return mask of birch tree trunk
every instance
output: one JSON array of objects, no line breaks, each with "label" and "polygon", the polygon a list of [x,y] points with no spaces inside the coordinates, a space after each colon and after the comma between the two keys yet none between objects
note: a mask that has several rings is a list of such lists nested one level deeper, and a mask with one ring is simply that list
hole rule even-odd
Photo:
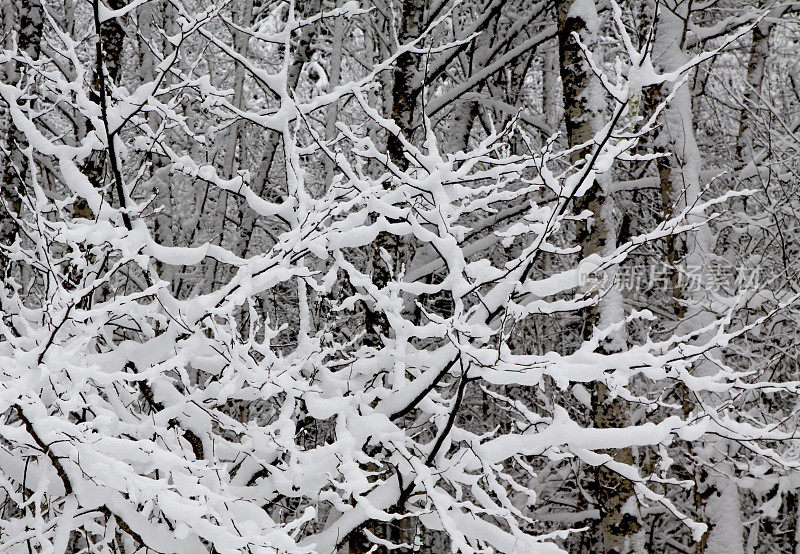
[{"label": "birch tree trunk", "polygon": [[[545,55],[542,71],[543,71],[543,84],[542,107],[547,125],[553,133],[559,130],[561,121],[563,116],[561,103],[559,101],[559,96],[564,97],[558,77],[559,67],[559,50],[554,48],[547,51]],[[543,142],[550,137],[544,136],[542,138]]]},{"label": "birch tree trunk", "polygon": [[[403,135],[409,138],[413,131],[414,111],[417,99],[411,85],[418,62],[418,55],[406,51],[398,57],[395,66],[391,95],[392,117]],[[394,237],[386,233],[380,233],[370,253],[373,282],[379,289],[385,286],[389,281],[394,268],[388,266],[380,252],[396,252],[398,244]],[[397,26],[397,42],[401,45],[417,37],[421,29],[424,10],[423,0],[405,0],[402,4],[400,19]],[[389,328],[388,321],[383,313],[371,306],[365,306],[365,330],[364,345],[378,348],[382,342],[381,336],[387,336]],[[401,140],[396,135],[389,135],[387,142],[387,152],[392,162],[403,172],[408,168],[409,163],[404,154],[405,149]]]},{"label": "birch tree trunk", "polygon": [[[341,76],[342,55],[345,25],[344,19],[340,17],[336,19],[332,41],[330,69],[328,79],[329,87],[329,91],[334,89],[339,85]],[[334,140],[336,133],[336,122],[338,114],[339,104],[337,100],[328,107],[326,114],[325,139],[328,141]],[[325,157],[325,190],[331,185],[334,175],[334,163],[332,159]],[[340,8],[342,4],[342,0],[336,0],[336,7]]]},{"label": "birch tree trunk", "polygon": [[[695,134],[695,109],[690,86],[684,82],[674,93],[673,99],[665,111],[665,125],[657,140],[657,148],[672,155],[658,161],[663,217],[672,217],[674,213],[698,203],[701,199],[702,186],[700,178],[702,160]],[[672,277],[673,310],[678,319],[680,332],[685,333],[701,328],[714,317],[707,298],[703,295],[703,283],[708,282],[709,258],[715,247],[713,237],[708,225],[701,225],[699,229],[680,238],[667,237],[666,254]],[[709,525],[707,531],[694,547],[697,554],[710,553],[742,554],[744,546],[741,536],[736,537],[736,529],[743,530],[736,482],[720,477],[711,477],[702,465],[695,465],[691,469],[697,485],[694,494],[696,519]],[[686,40],[690,9],[686,3],[677,3],[661,8],[654,16],[657,20],[653,58],[660,71],[672,71],[684,65],[691,58],[686,51]],[[682,386],[683,416],[688,417],[696,408],[696,403],[692,392]],[[714,372],[711,361],[696,364],[693,374],[700,376]],[[656,103],[666,96],[667,91],[662,90],[657,95]],[[688,219],[693,223],[701,223],[695,215]],[[692,447],[688,446],[690,458],[694,459]],[[720,444],[717,448],[723,452],[726,445]],[[720,551],[722,544],[728,545]],[[712,351],[709,355],[719,355]]]},{"label": "birch tree trunk", "polygon": [[[408,134],[412,129],[416,99],[415,92],[412,88],[413,78],[417,68],[418,56],[410,52],[406,52],[398,56],[393,74],[392,101],[392,117],[403,133]],[[405,0],[402,4],[402,11],[397,33],[398,44],[403,44],[417,37],[421,31],[424,8],[423,0]],[[392,135],[388,138],[387,149],[389,155],[395,164],[403,170],[409,165],[403,153],[404,149],[400,140],[396,136]]]},{"label": "birch tree trunk", "polygon": [[[230,179],[236,175],[237,150],[242,150],[239,154],[239,159],[244,160],[244,145],[241,141],[241,123],[238,119],[231,124],[228,133],[228,138],[222,170],[225,176]],[[216,200],[217,208],[214,221],[214,230],[212,237],[212,244],[225,244],[226,228],[226,222],[228,218],[228,207],[229,195],[227,191],[218,191]],[[234,70],[233,104],[237,109],[242,110],[246,108],[244,96],[245,70],[241,64],[237,64]],[[253,0],[246,0],[239,4],[238,17],[241,29],[248,29],[252,24]],[[233,30],[234,50],[243,57],[247,56],[249,36],[244,31]],[[203,289],[212,291],[216,277],[218,268],[218,262],[213,259],[210,270],[206,272],[205,278],[211,282]],[[242,228],[238,228],[234,231],[238,234],[242,232]]]},{"label": "birch tree trunk", "polygon": [[747,69],[747,74],[745,83],[744,102],[740,118],[736,147],[736,162],[739,167],[743,167],[752,156],[754,151],[754,116],[760,101],[760,94],[765,73],[766,64],[769,53],[769,42],[770,32],[773,26],[772,21],[764,21],[752,28],[752,39]]},{"label": "birch tree trunk", "polygon": [[[563,85],[564,109],[569,146],[573,147],[590,142],[601,127],[604,93],[573,34],[578,34],[585,45],[592,49],[596,41],[599,19],[593,0],[560,0],[557,5],[561,76]],[[601,516],[600,527],[603,552],[621,554],[640,552],[643,547],[643,528],[632,483],[603,465],[595,468],[595,493]],[[582,249],[581,255],[604,254],[616,247],[617,233],[614,201],[596,184],[574,202],[576,213],[591,212],[591,221],[578,224],[576,237]],[[628,407],[624,401],[612,395],[604,384],[596,382],[592,396],[593,424],[598,428],[624,428],[628,420]],[[595,327],[604,327],[620,321],[624,317],[619,290],[612,288],[595,308],[585,310],[585,332],[589,337]],[[633,452],[631,448],[605,451],[618,462],[633,464]],[[622,332],[600,348],[609,351],[624,348],[626,338]],[[573,163],[579,163],[586,153],[586,148],[573,153]]]}]

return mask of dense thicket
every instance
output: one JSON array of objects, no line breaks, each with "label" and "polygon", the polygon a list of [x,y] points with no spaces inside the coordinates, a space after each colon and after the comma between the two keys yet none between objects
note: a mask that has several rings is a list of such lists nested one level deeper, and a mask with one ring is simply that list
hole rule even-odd
[{"label": "dense thicket", "polygon": [[714,554],[799,553],[800,298],[800,16],[796,3],[750,0],[2,0],[2,43],[0,54],[0,272],[0,551],[73,553],[332,552],[689,552]]}]

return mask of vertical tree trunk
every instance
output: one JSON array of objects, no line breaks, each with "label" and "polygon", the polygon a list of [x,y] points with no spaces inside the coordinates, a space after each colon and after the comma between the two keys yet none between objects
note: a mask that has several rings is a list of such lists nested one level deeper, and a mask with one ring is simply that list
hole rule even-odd
[{"label": "vertical tree trunk", "polygon": [[[120,73],[125,36],[125,31],[119,18],[114,17],[101,23],[98,38],[103,50],[103,65],[108,75],[109,83],[119,84]],[[107,152],[103,150],[94,152],[82,167],[82,171],[94,187],[99,188],[103,186],[106,170]],[[91,219],[94,215],[84,199],[79,199],[74,206],[75,216]],[[104,77],[96,71],[93,76],[94,85],[89,97],[95,102],[99,104],[99,87],[107,83]],[[126,0],[110,0],[107,5],[114,10],[125,8]]]},{"label": "vertical tree trunk", "polygon": [[[329,91],[334,89],[340,84],[342,54],[344,37],[345,23],[342,17],[338,17],[335,22],[334,33],[332,39],[330,69],[328,77]],[[325,137],[326,141],[330,141],[334,139],[336,135],[336,122],[338,114],[339,102],[335,101],[328,108],[326,114],[326,120]],[[334,175],[334,163],[332,159],[325,157],[325,190],[331,185]],[[336,0],[336,7],[339,8],[342,4],[342,0]]]},{"label": "vertical tree trunk", "polygon": [[[140,74],[142,84],[154,82],[157,77],[155,56],[149,44],[156,39],[155,31],[157,24],[154,20],[158,12],[153,4],[149,2],[140,6],[136,12],[136,19],[139,63],[141,70]],[[153,183],[152,193],[158,197],[157,204],[162,205],[171,205],[172,186],[158,186],[164,184],[158,177],[154,177],[155,171],[165,165],[167,158],[153,151],[149,151],[146,158],[150,166],[150,178]],[[154,215],[153,220],[153,234],[159,244],[167,244],[170,236],[170,224],[168,215],[162,212]],[[170,274],[175,270],[157,259],[155,266],[158,274],[167,281],[171,282]],[[147,123],[155,133],[161,121],[160,116],[154,111],[148,111],[147,116]],[[168,81],[169,77],[165,76],[164,83]]]},{"label": "vertical tree trunk", "polygon": [[[559,50],[554,48],[548,51],[545,56],[542,69],[543,75],[542,107],[546,122],[551,132],[558,132],[562,118],[562,107],[559,101],[559,96],[563,96],[558,76],[559,68]],[[543,136],[542,141],[547,139],[550,137]]]},{"label": "vertical tree trunk", "polygon": [[[684,83],[674,94],[673,99],[665,111],[664,128],[657,140],[657,148],[672,155],[658,161],[663,215],[665,219],[700,200],[702,188],[700,173],[702,161],[694,130],[694,109],[697,104],[693,102],[689,85]],[[679,332],[686,333],[704,326],[713,316],[700,292],[701,286],[690,286],[680,275],[688,275],[704,284],[708,270],[707,255],[714,250],[714,239],[708,226],[703,225],[696,231],[681,237],[670,237],[666,244],[666,255],[672,276],[673,310],[679,321]],[[737,487],[734,482],[723,478],[711,478],[701,465],[695,465],[691,468],[696,484],[694,495],[696,519],[709,525],[707,531],[694,547],[697,554],[707,553],[712,544],[730,544],[727,554],[743,553],[742,537],[719,537],[733,529],[742,529]],[[657,15],[658,25],[655,37],[653,59],[658,69],[667,72],[683,66],[689,59],[685,46],[687,22],[691,15],[688,5],[680,4],[673,10],[661,9]],[[682,387],[683,416],[687,418],[696,407],[695,399],[686,387]],[[694,375],[702,376],[716,370],[706,362],[701,362],[693,369]],[[656,93],[654,104],[666,97],[667,89]],[[688,221],[698,223],[697,216],[691,216]]]},{"label": "vertical tree trunk", "polygon": [[[24,193],[25,182],[27,171],[27,160],[22,152],[27,146],[27,137],[13,123],[9,122],[7,134],[6,147],[9,152],[9,159],[3,161],[4,168],[2,174],[2,198],[8,211],[0,219],[0,241],[5,245],[12,245],[17,237],[17,228],[14,217],[19,215],[21,210],[21,197]],[[19,29],[17,37],[18,56],[25,55],[35,60],[40,56],[40,41],[43,30],[44,13],[41,0],[29,0],[19,3]],[[8,64],[5,78],[11,83],[22,82],[26,77],[26,65],[22,62],[16,61]],[[0,254],[0,268],[4,278],[9,268],[8,259]]]},{"label": "vertical tree trunk", "polygon": [[[576,33],[581,37],[582,42],[592,48],[595,42],[599,20],[593,0],[559,0],[557,7],[561,73],[563,88],[565,118],[569,145],[573,147],[591,141],[601,125],[604,93],[597,78],[593,74],[578,43],[571,34]],[[604,466],[595,468],[595,492],[601,515],[600,526],[603,552],[621,554],[639,552],[643,546],[643,528],[632,483]],[[603,194],[601,187],[595,186],[575,201],[576,213],[591,211],[593,223],[584,222],[578,225],[576,237],[582,249],[582,256],[605,253],[615,248],[617,235],[613,199]],[[628,407],[621,399],[613,397],[605,386],[598,381],[592,395],[593,421],[597,428],[624,428],[628,420]],[[623,317],[619,291],[611,290],[596,308],[585,311],[585,331],[590,336],[595,326],[605,327]],[[630,448],[606,451],[618,462],[633,464],[633,453]],[[625,336],[619,335],[602,347],[609,352],[624,347]],[[578,163],[586,153],[585,149],[573,153],[573,162]]]},{"label": "vertical tree trunk", "polygon": [[[732,480],[725,479],[717,484],[718,493],[714,494],[709,500],[706,507],[711,526],[705,546],[705,553],[710,554],[744,554],[745,550],[744,533],[744,527],[741,517],[741,511],[740,498],[737,484]],[[758,525],[757,521],[752,525]]]},{"label": "vertical tree trunk", "polygon": [[[240,121],[234,121],[229,130],[229,143],[224,163],[224,171],[227,178],[233,177],[235,173],[235,166],[236,154],[240,139]],[[244,91],[245,71],[243,66],[237,64],[234,71],[234,95],[233,102],[234,106],[240,109],[245,108]],[[245,0],[240,4],[239,23],[243,29],[249,28],[252,23],[253,0]],[[236,52],[246,57],[248,47],[249,37],[246,33],[234,30],[234,48]]]},{"label": "vertical tree trunk", "polygon": [[464,101],[457,104],[453,111],[453,119],[448,130],[449,139],[448,152],[457,152],[467,150],[472,129],[479,110],[478,102],[474,101]]},{"label": "vertical tree trunk", "polygon": [[[414,110],[417,101],[411,86],[419,60],[416,54],[406,52],[397,57],[393,77],[393,83],[391,91],[392,117],[402,132],[408,139],[413,131]],[[370,253],[372,281],[379,289],[386,285],[394,268],[389,267],[381,255],[381,251],[393,252],[397,250],[397,242],[394,236],[387,233],[382,233],[377,237]],[[403,0],[397,32],[398,43],[402,45],[417,37],[421,29],[424,10],[423,0]],[[365,310],[365,333],[364,342],[366,346],[379,347],[383,336],[389,333],[389,324],[384,314],[368,305]],[[387,142],[387,152],[392,162],[401,170],[406,170],[409,164],[405,156],[402,142],[396,135],[389,135]]]},{"label": "vertical tree trunk", "polygon": [[[412,88],[413,77],[419,63],[418,55],[406,52],[398,56],[393,74],[392,101],[392,117],[403,133],[408,134],[412,130],[415,106],[417,101]],[[397,32],[398,41],[401,45],[417,37],[421,31],[424,9],[424,4],[422,0],[403,0],[401,16]],[[409,164],[403,154],[403,147],[401,141],[392,134],[388,140],[387,147],[388,153],[393,162],[404,170]]]},{"label": "vertical tree trunk", "polygon": [[740,117],[736,148],[736,161],[737,167],[743,167],[746,163],[746,158],[752,158],[754,146],[754,113],[760,101],[760,94],[765,73],[766,64],[769,53],[769,37],[773,23],[765,21],[753,27],[751,47],[749,56],[744,96],[744,104]]},{"label": "vertical tree trunk", "polygon": [[790,554],[800,554],[800,497],[796,491],[787,494],[786,502],[787,506],[787,514],[790,519],[789,524],[790,534],[789,538]]},{"label": "vertical tree trunk", "polygon": [[[228,139],[222,171],[226,178],[230,179],[236,176],[236,168],[237,150],[239,150],[240,165],[244,163],[244,144],[240,142],[241,134],[241,122],[236,120],[231,125],[228,131]],[[215,195],[217,207],[214,218],[214,227],[211,240],[212,244],[225,244],[226,228],[229,195],[227,191],[218,190]],[[240,110],[246,109],[244,94],[245,72],[243,65],[237,64],[234,70],[233,105]],[[234,12],[232,16],[238,16],[239,24],[242,29],[248,29],[252,24],[253,0],[245,0],[235,5],[239,7],[238,13]],[[247,55],[249,37],[247,33],[233,29],[234,50],[245,58]],[[203,290],[213,290],[219,263],[213,259],[205,276],[209,283]],[[241,229],[236,228],[235,233],[241,233]]]},{"label": "vertical tree trunk", "polygon": [[[419,61],[417,54],[406,52],[397,57],[393,74],[393,82],[391,91],[392,117],[402,132],[408,139],[413,132],[414,112],[417,100],[411,86]],[[381,251],[397,253],[398,244],[395,236],[384,232],[377,236],[369,252],[372,283],[379,289],[384,288],[389,281],[393,270],[382,257]],[[421,31],[424,12],[424,0],[404,0],[400,12],[400,19],[397,29],[397,41],[401,45],[417,37]],[[365,304],[364,320],[365,330],[363,344],[368,347],[381,348],[383,336],[388,336],[390,328],[389,323],[384,313],[374,306]],[[389,135],[387,142],[387,152],[392,162],[402,170],[406,170],[409,164],[404,155],[405,150],[401,140],[394,135]],[[360,554],[370,551],[371,544],[361,532],[351,533],[349,544],[350,554]],[[396,523],[382,526],[383,537],[398,542],[404,539],[405,529]],[[377,526],[372,527],[371,532],[378,534]]]},{"label": "vertical tree trunk", "polygon": [[[703,482],[701,492],[708,500],[704,510],[710,528],[696,549],[697,554],[743,554],[746,550],[744,542],[744,526],[742,520],[739,492],[735,481],[719,477]],[[755,146],[754,129],[758,107],[761,102],[760,96],[769,50],[769,39],[772,23],[768,21],[763,21],[752,29],[752,39],[748,62],[742,111],[740,115],[739,126],[736,144],[734,166],[739,169],[745,166],[753,157]],[[726,464],[728,474],[734,472],[733,464]]]},{"label": "vertical tree trunk", "polygon": [[[120,18],[114,17],[102,23],[100,27],[100,37],[104,51],[104,64],[110,78],[113,83],[119,83],[120,72],[122,65],[122,58],[125,36],[125,32]],[[127,4],[126,0],[108,0],[107,3],[112,10],[118,10],[124,8]]]}]

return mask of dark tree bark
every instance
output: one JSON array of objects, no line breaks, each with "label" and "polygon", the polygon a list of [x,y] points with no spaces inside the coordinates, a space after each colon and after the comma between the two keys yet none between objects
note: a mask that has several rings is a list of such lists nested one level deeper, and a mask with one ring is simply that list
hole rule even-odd
[{"label": "dark tree bark", "polygon": [[[417,104],[417,95],[412,86],[419,62],[419,55],[407,52],[398,56],[393,74],[393,83],[391,92],[392,110],[392,117],[403,135],[409,139],[413,133],[414,112]],[[390,280],[393,268],[389,267],[381,255],[381,250],[396,254],[399,248],[396,237],[388,233],[380,233],[370,248],[370,269],[373,284],[379,289],[385,287]],[[424,12],[424,0],[403,0],[397,34],[398,44],[403,45],[417,37],[421,31]],[[364,346],[380,348],[382,344],[382,337],[388,336],[390,326],[385,314],[373,305],[365,305],[364,321],[365,327]],[[405,149],[399,137],[390,134],[387,141],[387,152],[391,161],[403,172],[410,164],[404,154]],[[361,531],[357,531],[351,535],[349,542],[349,554],[361,554],[369,551],[372,546]],[[404,529],[395,524],[388,524],[379,529],[377,525],[371,526],[371,532],[397,542],[403,539]]]},{"label": "dark tree bark", "polygon": [[[594,1],[559,0],[557,5],[560,66],[563,88],[565,118],[569,145],[573,147],[591,142],[601,125],[603,92],[573,34],[578,34],[584,44],[593,47],[598,19],[596,13],[587,13],[587,7],[594,9]],[[642,523],[630,503],[636,502],[633,484],[602,464],[594,469],[594,490],[601,516],[600,529],[603,551],[610,554],[624,554],[636,552],[637,537],[642,533]],[[615,235],[609,225],[610,200],[604,196],[600,187],[594,186],[575,202],[575,213],[592,212],[592,225],[582,221],[576,228],[576,238],[582,249],[582,256],[602,253],[617,245],[608,243],[610,237]],[[628,418],[628,407],[624,401],[611,395],[605,385],[596,381],[592,397],[592,415],[595,426],[599,428],[625,428]],[[595,325],[599,323],[599,309],[593,308],[584,311],[584,338],[589,338]],[[603,451],[619,462],[633,465],[632,448]],[[590,147],[575,151],[572,159],[573,163],[580,163]]]},{"label": "dark tree bark", "polygon": [[[106,86],[105,82],[109,82],[115,85],[119,83],[125,37],[125,30],[119,18],[112,18],[101,23],[98,34],[103,56],[102,65],[108,75],[108,80],[96,70],[93,75],[93,89],[90,94],[90,99],[99,104],[101,91],[100,87]],[[86,162],[82,170],[92,185],[96,188],[102,188],[107,171],[107,154],[105,150],[95,152]],[[95,216],[84,199],[79,199],[74,206],[75,216],[89,219]],[[108,6],[115,10],[125,7],[127,0],[108,0]]]},{"label": "dark tree bark", "polygon": [[[24,194],[25,182],[28,169],[26,156],[22,152],[27,146],[27,137],[12,123],[9,123],[6,144],[10,157],[4,161],[2,188],[2,195],[5,206],[5,212],[0,220],[0,239],[3,245],[12,245],[17,237],[17,226],[14,218],[19,215],[22,207],[20,197]],[[18,56],[24,55],[34,60],[38,59],[40,54],[40,41],[43,30],[44,14],[41,0],[28,0],[18,4],[19,28],[17,38]],[[9,83],[22,83],[27,77],[26,64],[20,60],[9,64],[9,70],[5,77]],[[4,277],[10,267],[6,255],[0,255],[0,267]],[[25,109],[29,103],[24,97],[19,100],[19,106]]]},{"label": "dark tree bark", "polygon": [[740,118],[736,149],[736,162],[739,167],[743,167],[752,155],[754,146],[754,111],[760,102],[760,94],[765,73],[766,62],[769,54],[769,37],[773,24],[769,22],[764,22],[753,27],[751,47],[748,61],[744,102]]}]

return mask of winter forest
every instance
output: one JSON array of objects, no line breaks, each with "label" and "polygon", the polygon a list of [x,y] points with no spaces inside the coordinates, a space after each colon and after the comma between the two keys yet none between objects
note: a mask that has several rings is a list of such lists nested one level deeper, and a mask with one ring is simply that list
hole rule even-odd
[{"label": "winter forest", "polygon": [[800,546],[800,3],[792,0],[0,0],[0,415],[0,553],[230,554],[549,553],[799,554]]}]

